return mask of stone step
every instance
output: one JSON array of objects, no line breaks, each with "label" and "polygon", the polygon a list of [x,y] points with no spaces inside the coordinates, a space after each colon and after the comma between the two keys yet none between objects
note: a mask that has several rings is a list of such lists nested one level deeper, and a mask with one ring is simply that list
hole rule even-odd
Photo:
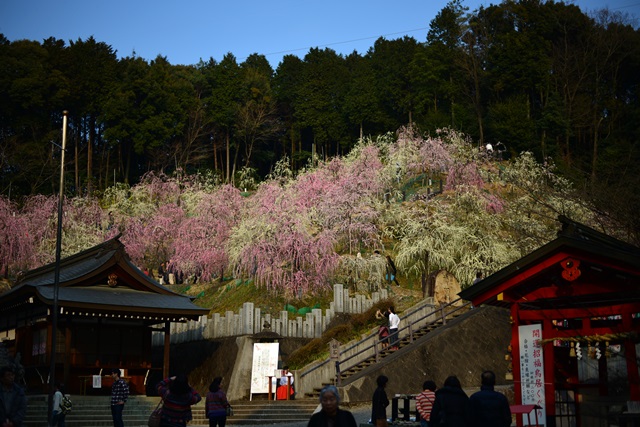
[{"label": "stone step", "polygon": [[[227,418],[227,424],[260,425],[300,422],[307,422],[319,402],[314,399],[299,399],[291,401],[272,401],[262,400],[233,402],[234,416]],[[66,426],[71,427],[100,427],[113,425],[110,410],[108,397],[83,397],[75,398],[71,396],[73,403],[73,410],[66,418]],[[125,426],[147,426],[148,417],[159,401],[158,397],[131,396],[127,403],[123,415]],[[46,427],[47,400],[45,395],[41,397],[30,397],[24,427]],[[208,421],[205,415],[204,401],[192,407],[193,420],[188,424],[193,427],[200,426],[208,426]]]}]

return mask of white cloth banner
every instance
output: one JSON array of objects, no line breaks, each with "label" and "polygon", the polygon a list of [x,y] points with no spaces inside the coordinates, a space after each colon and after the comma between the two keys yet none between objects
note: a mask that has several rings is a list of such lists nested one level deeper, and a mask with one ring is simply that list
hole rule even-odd
[{"label": "white cloth banner", "polygon": [[[522,400],[522,405],[533,404],[543,407],[537,411],[537,415],[538,425],[542,426],[546,425],[544,373],[543,354],[540,344],[542,337],[542,327],[538,324],[532,325],[523,325],[518,327],[519,339],[520,367],[520,373]],[[528,420],[531,424],[535,424],[536,414],[532,411],[528,418],[523,413],[523,425],[528,425]]]},{"label": "white cloth banner", "polygon": [[250,394],[259,393],[268,393],[269,389],[269,381],[268,376],[272,376],[277,367],[278,361],[279,347],[279,343],[254,343],[253,350],[253,357]]}]

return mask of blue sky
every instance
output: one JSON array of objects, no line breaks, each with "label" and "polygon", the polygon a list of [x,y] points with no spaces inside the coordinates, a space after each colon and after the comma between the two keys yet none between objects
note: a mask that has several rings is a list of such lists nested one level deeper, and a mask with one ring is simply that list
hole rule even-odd
[{"label": "blue sky", "polygon": [[[379,36],[394,40],[408,34],[420,42],[425,40],[430,22],[446,4],[448,0],[405,0],[395,1],[329,0],[317,1],[295,0],[248,0],[244,1],[186,0],[113,0],[109,1],[75,0],[54,1],[48,0],[0,0],[0,32],[11,41],[26,39],[40,41],[53,37],[67,42],[92,37],[113,47],[119,58],[135,54],[150,61],[158,55],[166,56],[171,64],[194,64],[210,58],[220,61],[226,53],[232,52],[240,63],[251,53],[264,54],[275,68],[285,54],[293,54],[302,58],[311,47],[330,48],[345,55],[355,51],[365,54]],[[640,0],[576,0],[572,2],[587,12],[606,7],[615,12],[628,13],[636,18],[640,17]],[[462,0],[471,10],[500,1],[478,0]]]}]

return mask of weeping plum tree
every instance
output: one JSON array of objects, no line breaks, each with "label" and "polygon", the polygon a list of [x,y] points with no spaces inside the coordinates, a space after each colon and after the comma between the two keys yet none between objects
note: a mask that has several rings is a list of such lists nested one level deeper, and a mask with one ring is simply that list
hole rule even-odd
[{"label": "weeping plum tree", "polygon": [[[57,223],[58,197],[38,195],[25,198],[21,207],[0,196],[0,270],[5,277],[53,262],[55,253]],[[68,256],[102,242],[108,234],[101,224],[105,216],[96,199],[70,198],[64,200],[62,229],[63,233],[62,246],[62,256]]]},{"label": "weeping plum tree", "polygon": [[300,203],[311,209],[312,219],[322,230],[331,230],[341,248],[351,254],[363,248],[379,247],[379,235],[380,197],[383,187],[380,175],[383,166],[379,156],[379,149],[372,145],[360,144],[346,158],[335,158],[325,164],[320,165],[317,170],[299,176],[293,190]]},{"label": "weeping plum tree", "polygon": [[7,198],[1,195],[0,200],[0,271],[5,278],[8,278],[10,273],[15,273],[20,270],[26,270],[36,263],[37,255],[34,245],[35,241],[30,234],[29,224],[25,215],[21,213],[15,203],[12,202]]},{"label": "weeping plum tree", "polygon": [[[518,245],[520,254],[524,255],[550,240],[554,238],[557,228],[555,221],[559,215],[564,215],[584,224],[597,224],[593,209],[587,202],[580,198],[570,182],[556,173],[555,165],[550,161],[542,163],[537,162],[532,153],[524,152],[506,167],[500,177],[504,186],[502,196],[505,200],[505,209],[503,221],[503,226],[511,234]],[[607,227],[607,223],[599,223],[598,228],[614,236],[617,227]]]},{"label": "weeping plum tree", "polygon": [[[395,241],[396,265],[406,273],[425,274],[429,269],[446,268],[465,286],[470,283],[478,269],[491,273],[554,238],[558,213],[587,224],[596,222],[592,209],[577,198],[567,181],[557,176],[551,163],[538,164],[530,153],[524,153],[512,161],[497,164],[483,156],[463,134],[445,128],[432,136],[423,136],[410,127],[377,140],[360,142],[348,156],[329,160],[293,176],[286,160],[277,163],[271,176],[249,197],[243,198],[239,190],[197,176],[149,174],[135,187],[120,184],[106,190],[102,199],[69,199],[65,201],[63,252],[69,254],[84,249],[120,232],[131,259],[140,266],[155,267],[165,261],[187,274],[198,274],[205,282],[228,271],[240,279],[253,278],[257,286],[292,297],[327,290],[336,280],[354,275],[374,284],[377,276],[384,278],[384,258],[367,257],[368,264],[352,254],[365,249],[384,249],[383,241]],[[53,261],[57,197],[32,196],[25,199],[20,206],[0,197],[0,272],[6,276]],[[392,187],[398,190],[426,175],[447,181],[444,192],[436,197],[401,203],[386,203],[382,193]],[[403,173],[398,180],[397,164]]]},{"label": "weeping plum tree", "polygon": [[444,135],[451,162],[445,171],[447,183],[444,194],[427,202],[420,201],[406,207],[390,231],[398,241],[396,262],[400,268],[420,274],[432,268],[446,268],[465,286],[470,284],[477,271],[492,272],[523,256],[552,239],[557,228],[555,221],[560,213],[586,223],[593,223],[592,211],[577,199],[570,183],[553,173],[553,168],[548,164],[538,164],[530,153],[524,153],[512,162],[502,164],[500,170],[486,161],[468,140],[448,130]]},{"label": "weeping plum tree", "polygon": [[470,142],[457,132],[449,129],[438,130],[437,137],[424,138],[409,128],[400,131],[397,142],[390,151],[390,162],[400,163],[406,171],[405,181],[424,175],[447,180],[444,194],[431,200],[409,203],[401,210],[397,210],[392,222],[388,222],[387,234],[398,242],[396,261],[399,268],[411,274],[421,275],[424,281],[431,267],[445,268],[465,284],[468,277],[474,277],[476,271],[503,262],[507,244],[500,240],[494,241],[486,237],[495,226],[495,214],[500,210],[499,201],[485,198],[480,190],[483,184],[476,156]]},{"label": "weeping plum tree", "polygon": [[171,267],[181,271],[185,274],[193,274],[199,276],[203,281],[208,281],[217,275],[223,281],[224,272],[230,262],[227,250],[227,242],[233,229],[240,220],[244,202],[239,190],[229,185],[224,185],[202,195],[200,200],[193,210],[193,214],[182,222],[176,230],[174,247],[175,251],[171,261]]},{"label": "weeping plum tree", "polygon": [[149,218],[136,218],[129,221],[124,225],[124,230],[122,241],[129,255],[134,263],[149,269],[157,267],[162,263],[170,260],[174,254],[174,244],[176,237],[176,231],[185,219],[185,211],[174,203],[160,206]]},{"label": "weeping plum tree", "polygon": [[247,205],[242,219],[229,240],[229,254],[237,276],[254,278],[257,285],[290,296],[299,296],[304,293],[321,291],[331,286],[329,279],[339,259],[334,250],[335,239],[332,231],[321,229],[311,222],[308,210],[299,204],[292,193],[290,185],[281,186],[272,181],[262,184]]}]

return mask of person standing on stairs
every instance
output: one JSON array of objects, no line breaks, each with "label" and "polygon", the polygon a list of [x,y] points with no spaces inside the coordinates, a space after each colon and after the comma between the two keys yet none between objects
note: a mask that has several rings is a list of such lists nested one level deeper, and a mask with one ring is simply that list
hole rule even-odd
[{"label": "person standing on stairs", "polygon": [[129,395],[129,385],[121,377],[121,371],[117,367],[111,370],[111,375],[113,379],[113,384],[111,390],[111,410],[114,427],[124,427],[123,417],[122,416],[124,407]]},{"label": "person standing on stairs", "polygon": [[289,366],[284,366],[282,372],[282,376],[279,380],[279,385],[276,391],[276,396],[277,400],[287,400],[287,394],[289,395],[289,399],[293,400],[295,392],[293,384],[294,384],[294,379],[293,375],[289,370]]},{"label": "person standing on stairs", "polygon": [[400,318],[395,312],[394,306],[390,306],[388,310],[389,316],[389,345],[391,350],[398,350],[398,340],[399,342],[398,330],[400,322]]},{"label": "person standing on stairs", "polygon": [[378,338],[380,343],[383,350],[387,348],[389,344],[389,335],[388,318],[387,313],[384,314],[378,309],[375,314],[376,319],[379,321]]},{"label": "person standing on stairs", "polygon": [[56,390],[54,394],[53,401],[53,406],[51,420],[51,427],[65,427],[66,425],[65,421],[66,415],[62,410],[61,405],[64,395],[64,385],[56,381]]},{"label": "person standing on stairs", "polygon": [[160,427],[185,427],[192,417],[191,405],[194,405],[200,401],[201,397],[199,393],[189,385],[187,376],[183,374],[167,378],[159,382],[156,388],[158,393],[163,400]]},{"label": "person standing on stairs", "polygon": [[227,415],[227,409],[231,406],[224,391],[221,389],[222,377],[216,377],[210,385],[209,387],[209,391],[206,396],[205,405],[206,415],[209,420],[209,427],[225,427]]}]

